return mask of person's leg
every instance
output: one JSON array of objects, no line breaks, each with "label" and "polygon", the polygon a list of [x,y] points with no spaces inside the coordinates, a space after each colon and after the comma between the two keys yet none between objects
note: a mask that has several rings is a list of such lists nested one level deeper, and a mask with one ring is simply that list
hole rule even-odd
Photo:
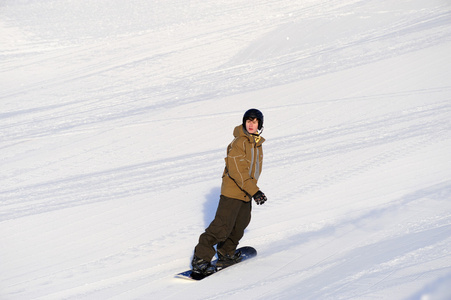
[{"label": "person's leg", "polygon": [[235,251],[240,241],[244,234],[246,228],[250,222],[251,218],[251,213],[252,205],[250,201],[248,202],[240,201],[240,209],[238,213],[236,218],[235,225],[230,233],[227,238],[227,239],[219,243],[217,249],[222,255],[228,255],[232,257],[235,253]]},{"label": "person's leg", "polygon": [[194,255],[197,257],[210,262],[216,252],[213,246],[221,242],[226,240],[229,236],[236,225],[235,224],[237,219],[240,214],[243,201],[238,200],[225,197],[226,196],[221,195],[216,213],[215,218],[208,227],[203,234],[200,235],[198,243],[195,248]]}]

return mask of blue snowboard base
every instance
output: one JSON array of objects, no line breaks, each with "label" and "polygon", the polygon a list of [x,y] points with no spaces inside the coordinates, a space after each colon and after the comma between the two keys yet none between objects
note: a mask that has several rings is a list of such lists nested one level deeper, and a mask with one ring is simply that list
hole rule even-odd
[{"label": "blue snowboard base", "polygon": [[[195,273],[192,272],[192,270],[188,270],[184,272],[175,275],[176,278],[178,278],[190,280],[197,281],[201,280],[218,272],[224,269],[224,268],[218,270],[214,273],[206,276],[201,274]],[[239,248],[235,251],[241,251],[241,255],[242,259],[240,263],[256,256],[257,252],[255,248],[248,246],[243,247]],[[217,263],[217,259],[216,259],[212,261],[213,266]]]}]

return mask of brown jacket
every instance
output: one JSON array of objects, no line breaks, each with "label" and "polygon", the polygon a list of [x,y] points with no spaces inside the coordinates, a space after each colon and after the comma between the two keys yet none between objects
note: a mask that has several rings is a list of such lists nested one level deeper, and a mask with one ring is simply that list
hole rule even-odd
[{"label": "brown jacket", "polygon": [[263,156],[262,143],[266,140],[262,137],[255,137],[244,130],[242,125],[240,125],[235,127],[233,134],[235,138],[228,146],[227,151],[227,156],[225,159],[225,168],[222,179],[221,194],[227,197],[246,201],[250,201],[252,196],[260,190],[257,184],[258,179],[262,170]]}]

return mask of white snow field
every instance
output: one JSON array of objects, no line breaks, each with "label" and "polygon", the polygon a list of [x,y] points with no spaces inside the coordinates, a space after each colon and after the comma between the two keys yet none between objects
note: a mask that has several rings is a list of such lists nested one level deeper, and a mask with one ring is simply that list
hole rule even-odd
[{"label": "white snow field", "polygon": [[[150,0],[1,0],[0,13],[0,299],[451,299],[451,2],[447,0],[341,1]],[[258,184],[269,200],[264,206],[254,205],[252,220],[240,244],[255,246],[259,256],[197,283],[174,278],[174,274],[188,269],[198,237],[213,218],[218,202],[226,148],[245,110],[255,107],[265,114],[263,173]]]}]

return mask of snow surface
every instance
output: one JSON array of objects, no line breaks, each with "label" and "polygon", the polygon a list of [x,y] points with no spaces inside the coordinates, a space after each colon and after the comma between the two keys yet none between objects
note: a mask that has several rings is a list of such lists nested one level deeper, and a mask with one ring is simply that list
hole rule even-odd
[{"label": "snow surface", "polygon": [[[121,0],[2,0],[0,4],[0,162],[0,299],[451,299],[451,3],[446,0],[319,1],[169,0],[163,1]],[[246,108],[259,107],[265,115],[264,169],[259,184],[270,200],[263,206],[253,206],[253,219],[240,245],[251,245],[258,249],[258,257],[197,283],[175,279],[173,275],[188,268],[197,238],[213,218],[218,200],[225,149]]]}]

